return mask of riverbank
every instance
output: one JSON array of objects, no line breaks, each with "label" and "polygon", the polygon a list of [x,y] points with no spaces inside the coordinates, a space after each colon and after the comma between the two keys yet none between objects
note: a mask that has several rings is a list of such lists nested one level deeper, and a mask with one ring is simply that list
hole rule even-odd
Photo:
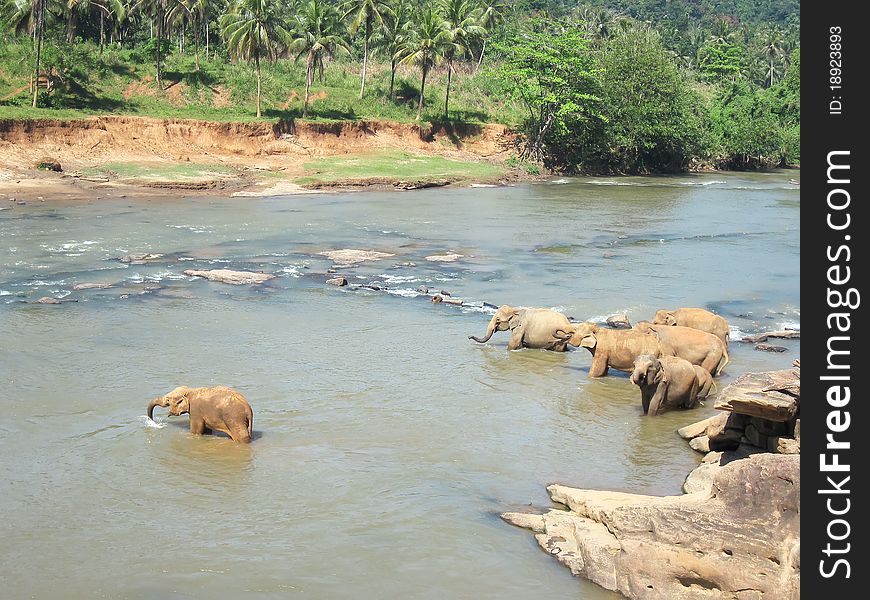
[{"label": "riverbank", "polygon": [[130,195],[163,196],[182,190],[187,194],[210,193],[253,195],[304,193],[319,189],[412,189],[453,184],[496,183],[534,177],[526,169],[510,165],[516,135],[508,126],[493,124],[417,124],[375,120],[324,122],[320,121],[230,122],[121,116],[103,116],[80,119],[0,119],[0,187],[5,199],[24,201],[50,198],[93,199]]}]

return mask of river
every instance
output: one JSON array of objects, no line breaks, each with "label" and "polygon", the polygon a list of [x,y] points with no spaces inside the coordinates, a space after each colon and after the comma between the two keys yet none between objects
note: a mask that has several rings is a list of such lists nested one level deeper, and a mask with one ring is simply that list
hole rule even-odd
[{"label": "river", "polygon": [[[675,494],[699,458],[674,430],[713,413],[712,405],[650,418],[641,415],[639,394],[624,374],[588,381],[589,352],[506,351],[506,332],[482,346],[466,339],[486,331],[492,303],[554,307],[577,319],[597,320],[625,311],[633,321],[651,317],[658,308],[697,306],[713,309],[729,319],[734,340],[744,333],[799,326],[799,189],[786,171],[760,174],[723,173],[650,178],[569,178],[519,186],[250,198],[106,199],[91,203],[46,200],[0,212],[0,491],[3,505],[0,587],[7,598],[286,598],[491,598],[574,597],[597,600],[618,597],[572,575],[538,548],[531,535],[499,520],[500,511],[551,506],[544,487],[550,483],[652,494]],[[182,384],[235,386],[254,406],[254,442],[240,446],[221,436],[192,437],[186,416],[171,419],[158,407],[153,424],[143,415],[149,399]],[[720,389],[744,371],[788,367],[800,354],[800,340],[782,340],[786,353],[766,353],[732,340],[731,361],[717,384]],[[320,252],[345,248],[378,250],[396,256],[338,270],[354,284],[379,281],[388,291],[325,286],[330,260]],[[184,276],[188,268],[259,269],[279,276],[260,286],[232,286]],[[466,300],[466,307],[434,304],[413,291],[421,284]],[[120,263],[116,258],[136,251],[164,254],[149,264]],[[42,295],[78,301],[56,305],[33,304]],[[79,283],[108,283],[113,288],[72,291]],[[426,260],[448,252],[464,255],[454,263]]]}]

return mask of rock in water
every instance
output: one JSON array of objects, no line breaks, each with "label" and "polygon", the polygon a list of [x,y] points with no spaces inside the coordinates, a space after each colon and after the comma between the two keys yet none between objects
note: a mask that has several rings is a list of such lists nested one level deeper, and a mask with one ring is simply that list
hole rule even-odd
[{"label": "rock in water", "polygon": [[373,251],[353,249],[342,249],[338,250],[326,251],[319,254],[327,257],[340,266],[349,266],[367,261],[380,260],[395,256],[395,254]]},{"label": "rock in water", "polygon": [[156,260],[161,258],[165,255],[157,253],[134,253],[117,258],[121,262],[135,264],[142,264],[148,261]]},{"label": "rock in water", "polygon": [[786,352],[787,348],[780,346],[773,345],[765,343],[759,343],[755,345],[755,349],[760,351],[781,353],[782,352]]},{"label": "rock in water", "polygon": [[190,269],[183,271],[184,275],[202,277],[212,281],[235,285],[256,284],[260,284],[275,278],[274,275],[262,273],[242,271],[236,271],[227,269],[205,270],[194,270]]},{"label": "rock in water", "polygon": [[606,323],[609,327],[617,329],[631,329],[632,326],[627,315],[625,314],[618,315],[612,315],[606,319]]},{"label": "rock in water", "polygon": [[45,296],[47,297],[42,297],[35,301],[35,303],[46,304],[61,304],[60,300],[56,298]]},{"label": "rock in water", "polygon": [[504,513],[501,517],[511,523],[534,530],[539,544],[574,573],[633,599],[741,599],[792,600],[800,597],[800,486],[799,455],[760,453],[723,465],[702,490],[681,496],[659,497],[552,486],[548,490],[553,501],[568,506],[570,510],[553,510],[543,515]]},{"label": "rock in water", "polygon": [[107,283],[81,283],[76,285],[72,288],[74,291],[78,291],[92,289],[106,289],[112,287],[112,285]]},{"label": "rock in water", "polygon": [[343,286],[347,286],[348,282],[346,278],[342,276],[338,277],[332,278],[326,281],[326,284],[342,287]]}]

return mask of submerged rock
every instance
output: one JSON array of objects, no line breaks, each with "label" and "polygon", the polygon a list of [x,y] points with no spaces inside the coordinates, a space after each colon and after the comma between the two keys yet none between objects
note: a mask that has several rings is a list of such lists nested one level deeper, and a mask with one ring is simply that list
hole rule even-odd
[{"label": "submerged rock", "polygon": [[186,275],[206,278],[207,280],[235,285],[256,284],[260,284],[275,278],[275,275],[253,272],[224,269],[208,270],[196,270],[190,269],[183,272]]},{"label": "submerged rock", "polygon": [[627,315],[625,314],[621,314],[617,315],[613,315],[606,318],[606,323],[609,327],[617,329],[631,329],[632,326]]},{"label": "submerged rock", "polygon": [[755,350],[780,353],[785,352],[788,350],[786,347],[768,344],[766,343],[759,343],[755,345]]},{"label": "submerged rock", "polygon": [[457,253],[448,252],[444,254],[426,256],[425,260],[432,262],[454,262],[465,256]]},{"label": "submerged rock", "polygon": [[338,250],[326,251],[319,254],[327,257],[335,262],[338,266],[347,266],[369,261],[380,260],[395,256],[395,254],[367,250],[349,249],[340,249]]},{"label": "submerged rock", "polygon": [[72,288],[74,291],[78,291],[92,289],[106,289],[112,287],[112,284],[102,283],[81,283],[76,285]]},{"label": "submerged rock", "polygon": [[121,262],[132,264],[141,264],[150,261],[162,258],[165,255],[158,253],[134,253],[122,256],[117,259]]},{"label": "submerged rock", "polygon": [[342,276],[326,280],[326,284],[342,287],[343,286],[347,286],[348,282],[346,278]]},{"label": "submerged rock", "polygon": [[785,600],[799,598],[800,572],[800,481],[799,456],[762,453],[724,464],[701,490],[680,496],[660,497],[592,490],[583,490],[554,485],[547,487],[553,501],[567,506],[570,510],[554,510],[542,515],[503,513],[504,521],[535,531],[538,544],[576,574],[633,599],[692,599],[696,598]]}]

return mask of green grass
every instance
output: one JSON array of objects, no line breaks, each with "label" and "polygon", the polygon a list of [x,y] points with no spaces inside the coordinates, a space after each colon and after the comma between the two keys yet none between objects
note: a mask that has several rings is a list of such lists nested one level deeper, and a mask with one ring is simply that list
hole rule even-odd
[{"label": "green grass", "polygon": [[[46,68],[64,76],[51,95],[41,95],[40,104],[48,108],[31,109],[29,92],[20,90],[28,85],[33,61],[30,39],[0,41],[0,118],[78,118],[101,114],[141,115],[162,118],[190,118],[217,121],[256,121],[256,76],[248,63],[233,63],[222,58],[200,59],[200,71],[196,70],[194,58],[190,52],[183,55],[175,51],[167,57],[163,68],[165,89],[158,90],[154,78],[156,70],[152,58],[140,50],[109,48],[100,56],[98,49],[92,42],[80,42],[73,45],[52,41],[46,55]],[[416,118],[421,73],[409,66],[401,66],[396,77],[396,100],[388,100],[390,70],[388,64],[370,61],[365,98],[358,99],[360,65],[348,58],[326,63],[322,83],[318,77],[311,90],[313,99],[309,112],[309,119],[336,121],[375,119],[409,122]],[[514,126],[525,117],[517,103],[505,98],[484,68],[476,74],[470,72],[470,67],[462,67],[455,74],[451,91],[450,120],[472,123],[499,122]],[[280,59],[275,64],[263,64],[263,120],[300,118],[302,114],[305,66],[290,59]],[[434,70],[427,79],[424,121],[444,121],[444,99],[446,88],[446,69],[442,66]]]},{"label": "green grass", "polygon": [[325,157],[304,164],[305,171],[312,173],[294,181],[299,184],[327,183],[345,180],[361,180],[375,178],[385,178],[401,181],[412,181],[446,179],[453,181],[475,181],[494,179],[503,174],[504,170],[492,163],[482,162],[456,161],[438,156],[421,155],[395,150],[383,150],[355,156]]},{"label": "green grass", "polygon": [[231,176],[237,174],[233,169],[222,165],[187,163],[176,164],[170,163],[108,163],[101,166],[85,170],[85,174],[90,176],[99,175],[125,179],[146,179],[174,181],[188,179],[204,179]]}]

